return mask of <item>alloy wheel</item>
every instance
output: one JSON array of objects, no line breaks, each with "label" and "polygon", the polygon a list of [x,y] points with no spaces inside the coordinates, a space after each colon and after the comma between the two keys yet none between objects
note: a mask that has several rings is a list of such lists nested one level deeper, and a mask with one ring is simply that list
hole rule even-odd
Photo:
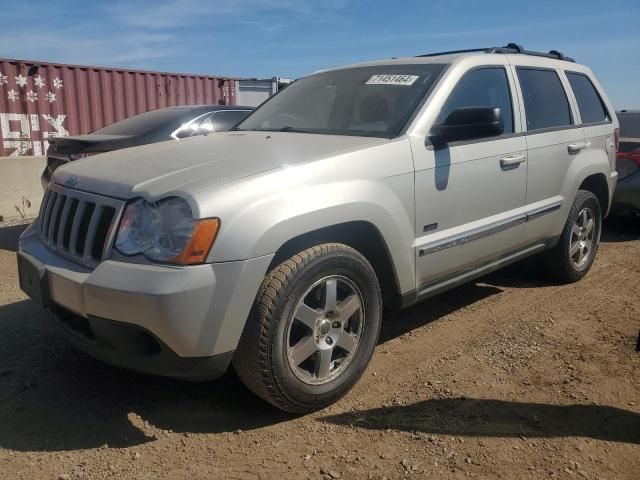
[{"label": "alloy wheel", "polygon": [[597,231],[595,214],[591,208],[585,207],[579,213],[574,223],[570,237],[569,255],[572,263],[575,268],[582,268],[588,262],[596,244],[596,235]]},{"label": "alloy wheel", "polygon": [[335,275],[325,277],[314,283],[302,296],[296,306],[287,328],[287,359],[290,367],[296,377],[305,383],[315,385],[326,383],[340,375],[347,367],[355,355],[364,329],[365,317],[363,297],[355,284],[347,277]]}]

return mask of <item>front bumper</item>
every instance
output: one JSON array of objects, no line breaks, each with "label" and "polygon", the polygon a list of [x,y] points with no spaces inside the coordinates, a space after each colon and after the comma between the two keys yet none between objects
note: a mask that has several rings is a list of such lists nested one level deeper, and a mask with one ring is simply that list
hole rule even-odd
[{"label": "front bumper", "polygon": [[[29,227],[20,238],[19,263],[21,287],[50,311],[65,334],[77,347],[91,355],[117,365],[156,374],[184,377],[214,377],[224,372],[237,345],[256,293],[271,260],[271,255],[240,261],[184,267],[128,263],[111,260],[104,261],[92,270],[64,259],[47,248],[40,239],[35,228]],[[42,278],[41,295],[35,293],[27,284],[28,270]]]},{"label": "front bumper", "polygon": [[633,212],[640,213],[640,172],[636,172],[618,181],[614,194],[612,204],[612,212],[617,213],[631,213]]}]

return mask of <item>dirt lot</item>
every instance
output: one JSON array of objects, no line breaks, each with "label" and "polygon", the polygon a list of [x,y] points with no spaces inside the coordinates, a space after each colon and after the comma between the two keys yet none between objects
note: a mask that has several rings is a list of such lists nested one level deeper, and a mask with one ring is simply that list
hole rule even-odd
[{"label": "dirt lot", "polygon": [[597,262],[585,281],[569,286],[554,286],[526,265],[518,265],[399,313],[387,312],[381,340],[372,364],[354,390],[338,404],[315,414],[297,418],[281,414],[249,394],[232,374],[215,382],[196,384],[138,375],[107,366],[80,354],[57,337],[45,314],[18,289],[15,264],[16,237],[23,227],[0,228],[0,477],[9,479],[178,478],[261,478],[483,478],[524,479],[537,478],[640,479],[640,354],[634,351],[640,323],[640,221],[608,223]]}]

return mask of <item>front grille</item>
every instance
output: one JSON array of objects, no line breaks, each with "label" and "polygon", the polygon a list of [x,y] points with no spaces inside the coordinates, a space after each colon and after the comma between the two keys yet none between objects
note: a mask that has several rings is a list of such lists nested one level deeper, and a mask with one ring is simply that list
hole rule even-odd
[{"label": "front grille", "polygon": [[93,267],[109,255],[118,220],[124,206],[124,202],[109,197],[105,197],[65,188],[51,183],[43,199],[38,220],[38,226],[41,239],[50,248],[64,257],[86,266]]}]

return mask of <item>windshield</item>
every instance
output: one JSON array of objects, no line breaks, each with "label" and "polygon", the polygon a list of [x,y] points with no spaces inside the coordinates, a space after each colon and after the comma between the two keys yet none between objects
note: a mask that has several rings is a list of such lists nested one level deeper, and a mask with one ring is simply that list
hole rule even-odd
[{"label": "windshield", "polygon": [[163,108],[139,114],[125,119],[93,132],[94,134],[109,135],[130,135],[135,136],[144,134],[167,124],[173,129],[178,127],[183,116],[191,111],[191,108]]},{"label": "windshield", "polygon": [[237,126],[235,130],[250,131],[290,131],[295,132],[393,138],[399,134],[445,66],[441,64],[414,64],[358,67],[320,73],[297,80],[264,104],[245,120]]}]

